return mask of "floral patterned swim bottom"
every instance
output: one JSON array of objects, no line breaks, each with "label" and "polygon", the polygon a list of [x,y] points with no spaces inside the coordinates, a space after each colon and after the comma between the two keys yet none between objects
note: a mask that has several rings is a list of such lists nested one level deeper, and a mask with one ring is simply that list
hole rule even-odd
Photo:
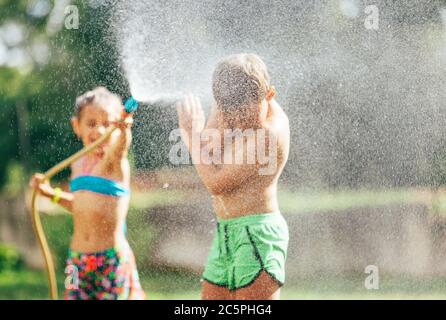
[{"label": "floral patterned swim bottom", "polygon": [[145,299],[145,294],[140,285],[139,278],[133,253],[129,246],[125,245],[123,249],[112,248],[97,252],[91,253],[85,253],[69,250],[67,262],[67,266],[65,270],[67,277],[65,281],[66,290],[65,295],[65,300],[140,300]]}]

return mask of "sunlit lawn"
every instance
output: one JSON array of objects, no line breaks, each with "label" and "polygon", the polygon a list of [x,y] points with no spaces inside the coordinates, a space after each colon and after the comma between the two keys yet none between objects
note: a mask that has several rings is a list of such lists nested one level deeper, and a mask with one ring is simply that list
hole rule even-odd
[{"label": "sunlit lawn", "polygon": [[[352,276],[340,277],[331,276],[326,278],[304,278],[296,282],[287,284],[282,290],[282,299],[446,299],[446,279],[422,279],[382,276],[379,290],[365,290],[364,285],[364,275]],[[331,192],[307,192],[293,193],[285,189],[279,192],[279,200],[282,211],[286,214],[305,214],[315,212],[330,212],[358,208],[419,203],[426,203],[426,199],[432,199],[429,192],[417,190],[395,190],[372,191],[368,190]],[[135,252],[138,258],[139,251],[146,254],[150,247],[150,242],[156,235],[139,213],[160,206],[179,205],[192,199],[187,193],[163,189],[148,193],[136,192],[132,194],[131,210],[128,217],[129,237],[135,244]],[[200,299],[200,276],[193,274],[148,268],[140,271],[141,281],[149,299]],[[45,272],[25,270],[0,274],[0,299],[47,299],[47,285]],[[60,215],[44,215],[43,221],[59,270],[63,270],[66,252],[72,230],[71,216],[65,214]],[[446,208],[446,196],[436,196],[434,206],[441,209]],[[58,272],[59,289],[62,290],[64,274]]]},{"label": "sunlit lawn", "polygon": [[[440,193],[434,198],[432,192],[428,190],[406,189],[370,190],[350,190],[330,192],[328,191],[312,191],[292,192],[285,188],[281,188],[278,193],[280,207],[283,212],[292,214],[297,213],[326,212],[340,210],[345,210],[358,208],[379,207],[391,205],[418,204],[427,203],[430,199],[434,199],[434,205],[441,209],[446,209],[446,192]],[[208,194],[197,194],[192,192],[164,189],[160,189],[147,192],[133,191],[131,201],[131,207],[136,210],[149,210],[152,208],[173,205],[180,205],[186,202],[191,202],[198,201],[200,197],[208,197]],[[46,210],[53,214],[64,213],[59,207],[50,205]]]},{"label": "sunlit lawn", "polygon": [[[299,283],[287,284],[282,290],[282,299],[294,300],[303,299],[446,299],[446,278],[426,278],[420,279],[385,276],[380,277],[380,290],[366,290],[363,284],[363,276],[349,276],[301,279]],[[152,274],[146,274],[141,276],[142,287],[146,290],[148,300],[178,300],[182,299],[193,300],[200,298],[200,285],[199,276],[178,272],[161,272],[157,271]],[[20,271],[19,272],[0,273],[0,299],[47,299],[48,295],[45,273],[40,271]],[[59,283],[60,297],[62,297],[63,283],[63,275],[59,275]]]},{"label": "sunlit lawn", "polygon": [[[291,192],[285,189],[279,192],[278,196],[281,210],[286,213],[301,213],[324,212],[361,208],[380,207],[392,205],[398,205],[420,203],[425,203],[428,192],[421,190],[400,189],[378,190],[351,190],[331,192],[326,191],[316,192]],[[440,200],[446,201],[446,198]]]}]

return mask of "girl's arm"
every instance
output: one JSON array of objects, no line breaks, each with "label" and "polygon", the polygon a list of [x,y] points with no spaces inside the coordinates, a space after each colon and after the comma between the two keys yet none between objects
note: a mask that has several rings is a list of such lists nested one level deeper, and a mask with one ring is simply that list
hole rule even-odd
[{"label": "girl's arm", "polygon": [[128,116],[124,121],[120,121],[115,123],[116,127],[119,132],[119,136],[117,140],[114,144],[109,147],[104,156],[104,158],[101,162],[105,170],[109,169],[112,170],[116,165],[120,166],[123,158],[127,157],[128,151],[132,140],[131,125],[133,124],[133,120],[132,116]]},{"label": "girl's arm", "polygon": [[38,190],[41,195],[52,200],[70,212],[72,212],[72,203],[74,197],[72,193],[63,191],[57,188],[53,188],[49,183],[49,182],[45,180],[43,174],[37,173],[31,178],[30,183],[30,187]]}]

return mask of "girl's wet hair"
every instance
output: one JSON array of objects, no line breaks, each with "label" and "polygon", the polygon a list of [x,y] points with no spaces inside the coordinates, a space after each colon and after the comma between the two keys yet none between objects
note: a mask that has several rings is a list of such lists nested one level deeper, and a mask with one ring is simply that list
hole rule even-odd
[{"label": "girl's wet hair", "polygon": [[108,108],[117,108],[119,111],[122,107],[122,102],[121,98],[104,87],[98,87],[94,89],[83,94],[76,99],[75,110],[75,116],[80,117],[82,111],[85,106],[90,105],[96,105]]}]

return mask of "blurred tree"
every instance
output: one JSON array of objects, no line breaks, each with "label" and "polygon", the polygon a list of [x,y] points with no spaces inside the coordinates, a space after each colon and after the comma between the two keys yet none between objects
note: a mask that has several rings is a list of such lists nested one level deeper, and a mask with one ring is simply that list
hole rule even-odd
[{"label": "blurred tree", "polygon": [[[20,162],[25,170],[45,170],[81,147],[71,133],[70,122],[75,99],[77,95],[98,85],[103,85],[120,94],[127,93],[127,86],[117,65],[117,59],[110,36],[110,13],[107,7],[103,5],[88,6],[87,1],[11,0],[1,0],[0,5],[0,143],[3,155],[0,159],[0,188],[5,184],[8,166],[13,162]],[[65,25],[66,9],[68,5],[75,5],[79,12],[79,27],[75,29],[67,29]]]}]

